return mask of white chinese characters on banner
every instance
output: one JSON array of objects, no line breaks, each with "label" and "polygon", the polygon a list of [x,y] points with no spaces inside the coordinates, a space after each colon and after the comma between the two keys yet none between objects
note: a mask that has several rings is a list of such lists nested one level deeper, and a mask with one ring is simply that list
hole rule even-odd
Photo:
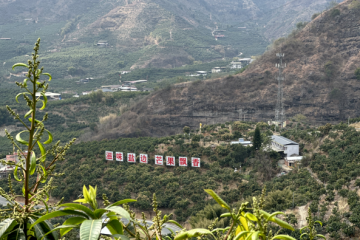
[{"label": "white chinese characters on banner", "polygon": [[200,167],[200,158],[198,158],[192,157],[191,160],[192,167]]},{"label": "white chinese characters on banner", "polygon": [[140,154],[140,163],[146,163],[147,165],[148,161],[148,155],[146,154]]},{"label": "white chinese characters on banner", "polygon": [[171,156],[166,156],[166,165],[169,166],[175,166],[175,157]]},{"label": "white chinese characters on banner", "polygon": [[187,167],[187,157],[179,157],[179,166],[183,166]]},{"label": "white chinese characters on banner", "polygon": [[122,161],[120,162],[124,161],[123,157],[123,153],[121,152],[116,152],[116,161]]},{"label": "white chinese characters on banner", "polygon": [[113,161],[113,152],[111,151],[105,151],[105,159],[108,160]]},{"label": "white chinese characters on banner", "polygon": [[136,154],[134,153],[128,153],[127,156],[127,161],[131,163],[136,163]]},{"label": "white chinese characters on banner", "polygon": [[159,155],[155,155],[155,164],[158,165],[163,165],[163,156]]}]

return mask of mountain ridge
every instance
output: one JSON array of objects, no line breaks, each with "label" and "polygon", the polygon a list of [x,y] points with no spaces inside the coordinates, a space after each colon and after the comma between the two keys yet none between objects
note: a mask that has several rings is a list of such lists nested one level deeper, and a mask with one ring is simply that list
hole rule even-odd
[{"label": "mountain ridge", "polygon": [[[240,108],[246,120],[270,120],[274,118],[277,92],[277,70],[274,64],[278,62],[276,54],[281,49],[284,54],[287,67],[284,71],[285,76],[284,87],[284,100],[286,111],[289,117],[300,113],[306,115],[311,122],[332,122],[346,120],[348,116],[353,117],[360,114],[360,100],[357,93],[360,89],[360,83],[356,78],[354,72],[360,66],[359,47],[357,42],[360,37],[360,32],[357,28],[360,24],[359,9],[351,9],[351,0],[325,12],[302,29],[295,32],[287,39],[279,39],[273,47],[252,64],[241,74],[220,79],[191,82],[176,85],[153,94],[140,102],[118,119],[119,125],[118,129],[109,129],[109,134],[114,138],[121,136],[147,135],[158,136],[177,133],[185,126],[198,127],[199,123],[210,124],[238,120]],[[94,139],[100,139],[104,137],[101,133]]]}]

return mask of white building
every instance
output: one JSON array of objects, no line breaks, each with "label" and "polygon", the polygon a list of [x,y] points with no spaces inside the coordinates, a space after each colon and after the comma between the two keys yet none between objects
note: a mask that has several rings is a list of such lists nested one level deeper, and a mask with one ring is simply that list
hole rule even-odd
[{"label": "white building", "polygon": [[197,71],[195,72],[199,75],[206,76],[207,75],[207,71]]},{"label": "white building", "polygon": [[244,146],[248,146],[253,144],[252,143],[251,141],[244,141],[244,139],[243,138],[239,138],[239,140],[237,141],[233,141],[230,143],[231,145],[236,144],[240,144]]},{"label": "white building", "polygon": [[[46,92],[45,95],[46,96],[48,100],[61,100],[61,95],[60,93],[56,93]],[[43,98],[40,92],[37,92],[36,95],[36,97],[40,97],[41,99]]]},{"label": "white building", "polygon": [[253,60],[254,59],[248,58],[241,58],[237,61],[232,61],[230,64],[230,68],[233,69],[240,69],[245,67],[250,64]]},{"label": "white building", "polygon": [[303,158],[303,156],[293,156],[291,157],[285,157],[285,162],[284,162],[288,167],[292,167],[296,166],[296,163],[301,161]]},{"label": "white building", "polygon": [[272,148],[276,151],[281,152],[285,152],[283,153],[286,154],[287,159],[288,158],[294,155],[298,156],[299,154],[299,144],[293,141],[282,136],[273,135],[271,138],[272,140],[272,144],[271,142]]},{"label": "white building", "polygon": [[103,92],[114,92],[119,91],[122,86],[123,85],[108,85],[104,86],[101,86],[102,93]]},{"label": "white building", "polygon": [[230,69],[241,69],[242,67],[242,66],[241,62],[236,62],[232,61],[230,64]]}]

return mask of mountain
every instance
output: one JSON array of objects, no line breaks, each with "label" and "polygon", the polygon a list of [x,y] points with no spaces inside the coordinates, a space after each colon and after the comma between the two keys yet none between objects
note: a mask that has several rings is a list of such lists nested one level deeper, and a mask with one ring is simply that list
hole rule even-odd
[{"label": "mountain", "polygon": [[360,23],[359,6],[356,1],[348,0],[316,17],[312,22],[294,32],[287,38],[283,38],[275,41],[271,49],[254,62],[241,74],[218,79],[181,83],[155,93],[138,103],[118,119],[119,126],[97,136],[97,139],[122,136],[147,135],[156,136],[179,132],[185,126],[198,127],[199,123],[210,124],[237,120],[241,117],[249,121],[268,120],[274,119],[274,110],[277,99],[277,75],[278,71],[275,65],[279,61],[275,54],[281,51],[285,54],[285,61],[287,66],[284,70],[285,77],[284,86],[284,101],[286,112],[288,118],[300,113],[305,115],[312,122],[328,122],[345,120],[350,116],[359,116],[359,98],[360,82],[356,77],[355,72],[360,66],[359,44],[360,34],[358,27]]},{"label": "mountain", "polygon": [[[245,56],[259,55],[265,50],[271,39],[277,38],[290,32],[297,22],[309,20],[312,14],[325,8],[331,0],[299,1],[279,0],[275,1],[263,0],[228,0],[224,1],[214,0],[179,1],[153,0],[140,0],[66,1],[54,0],[50,1],[36,0],[29,1],[21,0],[0,0],[0,38],[11,38],[10,41],[0,39],[1,61],[5,63],[0,71],[1,76],[9,76],[8,67],[19,61],[26,61],[34,42],[38,37],[42,37],[42,58],[48,71],[53,73],[54,77],[61,79],[69,76],[68,68],[74,68],[84,76],[99,76],[124,69],[132,69],[149,67],[170,68],[191,64],[195,61],[212,61],[217,59],[235,57],[241,52]],[[214,35],[225,35],[216,40]]]}]

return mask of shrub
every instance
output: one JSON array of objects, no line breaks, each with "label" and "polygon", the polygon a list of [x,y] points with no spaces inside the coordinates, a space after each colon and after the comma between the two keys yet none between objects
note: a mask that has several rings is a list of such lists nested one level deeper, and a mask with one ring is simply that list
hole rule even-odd
[{"label": "shrub", "polygon": [[[357,68],[355,71],[355,75],[358,80],[360,80],[360,68]],[[360,6],[360,2],[359,0],[359,4]]]},{"label": "shrub", "polygon": [[340,15],[340,10],[338,9],[332,9],[330,12],[330,16],[333,18],[339,15]]},{"label": "shrub", "polygon": [[311,20],[313,20],[321,14],[319,13],[314,13],[311,18]]},{"label": "shrub", "polygon": [[357,10],[360,9],[360,0],[353,0],[349,6],[350,10],[351,9]]},{"label": "shrub", "polygon": [[347,189],[340,189],[342,190],[338,190],[340,191],[338,192],[340,196],[345,197],[343,198],[347,197],[347,196],[349,192],[349,190]]},{"label": "shrub", "polygon": [[335,67],[332,61],[329,61],[325,63],[324,67],[324,71],[327,77],[329,78],[333,76],[335,69]]}]

